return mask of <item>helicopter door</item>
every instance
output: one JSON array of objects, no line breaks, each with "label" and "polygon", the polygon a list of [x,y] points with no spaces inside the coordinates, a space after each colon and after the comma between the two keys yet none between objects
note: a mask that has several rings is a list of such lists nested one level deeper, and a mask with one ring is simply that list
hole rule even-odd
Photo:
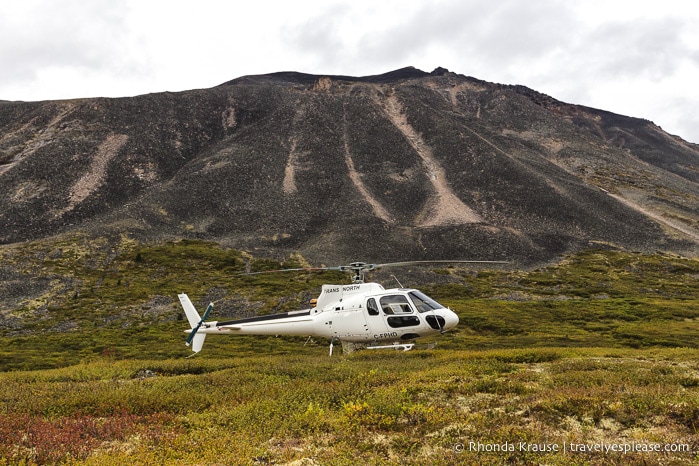
[{"label": "helicopter door", "polygon": [[420,319],[416,316],[414,311],[410,305],[405,295],[389,295],[381,297],[380,302],[381,307],[385,316],[386,323],[390,328],[395,329],[410,327],[415,327],[421,324]]},{"label": "helicopter door", "polygon": [[375,339],[383,338],[387,333],[387,327],[384,318],[381,314],[379,306],[375,298],[369,298],[366,302],[366,315],[365,319],[368,325],[369,330]]},{"label": "helicopter door", "polygon": [[365,339],[369,331],[365,316],[361,308],[346,308],[338,306],[334,310],[330,323],[331,328],[335,336],[341,339],[355,338],[360,337]]}]

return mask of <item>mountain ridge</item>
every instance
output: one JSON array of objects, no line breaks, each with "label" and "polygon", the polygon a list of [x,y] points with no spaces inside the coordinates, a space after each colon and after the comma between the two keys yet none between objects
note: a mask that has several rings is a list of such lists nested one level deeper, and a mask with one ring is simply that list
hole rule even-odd
[{"label": "mountain ridge", "polygon": [[596,246],[645,251],[665,250],[695,256],[699,242],[699,146],[667,134],[650,121],[563,102],[526,87],[490,83],[438,68],[431,73],[408,67],[379,75],[354,77],[284,72],[236,78],[213,88],[112,99],[102,98],[36,102],[0,102],[0,244],[34,240],[77,230],[97,235],[128,234],[145,241],[179,238],[213,239],[233,247],[277,255],[298,251],[314,262],[461,258],[514,260],[524,264],[541,263],[568,252]]}]

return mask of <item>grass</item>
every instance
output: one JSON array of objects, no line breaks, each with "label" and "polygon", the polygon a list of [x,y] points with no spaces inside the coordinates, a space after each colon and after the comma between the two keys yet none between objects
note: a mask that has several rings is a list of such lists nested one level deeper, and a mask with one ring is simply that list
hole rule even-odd
[{"label": "grass", "polygon": [[[475,442],[485,445],[526,442],[557,444],[682,444],[696,450],[699,413],[697,350],[569,349],[552,348],[480,351],[440,350],[403,353],[355,353],[346,357],[328,358],[325,348],[316,347],[285,355],[250,354],[238,358],[181,360],[97,360],[59,369],[2,373],[0,393],[5,403],[0,419],[2,457],[13,463],[79,462],[85,464],[111,464],[127,462],[197,464],[281,464],[306,458],[318,464],[453,464],[457,463],[500,464],[505,458],[500,452],[459,452],[459,445]],[[607,460],[646,465],[659,459],[656,453],[617,455],[599,453],[558,455],[517,451],[508,457],[513,463],[594,464]],[[683,452],[661,456],[675,465],[692,460],[694,452]]]},{"label": "grass", "polygon": [[[210,300],[217,301],[213,318],[296,309],[315,294],[323,282],[345,282],[344,275],[296,274],[243,276],[243,271],[303,266],[303,259],[295,256],[282,263],[260,259],[210,243],[191,240],[144,246],[123,237],[119,242],[69,238],[60,243],[30,243],[0,250],[0,260],[28,279],[50,284],[15,306],[0,309],[10,325],[3,327],[0,367],[0,464],[399,464],[690,464],[699,462],[699,261],[661,254],[645,255],[613,251],[588,251],[569,256],[556,265],[532,271],[441,269],[421,289],[458,312],[461,322],[456,330],[425,342],[438,345],[432,350],[361,352],[328,358],[328,341],[266,337],[208,338],[203,353],[189,360],[183,343],[187,326],[174,294],[186,290],[200,309]],[[682,451],[621,453],[609,450],[633,445],[648,448],[656,445]]]}]

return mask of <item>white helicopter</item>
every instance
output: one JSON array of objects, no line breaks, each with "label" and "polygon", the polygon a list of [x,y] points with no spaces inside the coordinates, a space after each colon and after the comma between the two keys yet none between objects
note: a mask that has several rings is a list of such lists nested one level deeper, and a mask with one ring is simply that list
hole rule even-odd
[{"label": "white helicopter", "polygon": [[213,308],[213,303],[209,304],[201,317],[186,294],[178,295],[191,327],[184,332],[189,334],[185,345],[190,346],[195,354],[201,352],[207,334],[246,335],[257,335],[316,336],[330,339],[330,356],[332,356],[334,343],[340,341],[345,352],[361,349],[400,349],[407,351],[413,348],[415,339],[442,333],[455,327],[459,321],[457,314],[416,289],[407,288],[387,289],[377,283],[364,283],[364,273],[378,268],[441,263],[478,263],[501,264],[508,262],[496,261],[412,261],[378,264],[359,262],[337,267],[299,268],[249,273],[248,275],[267,273],[299,271],[322,271],[331,270],[352,272],[352,285],[323,285],[319,298],[311,300],[312,308],[284,313],[224,321],[205,322]]}]

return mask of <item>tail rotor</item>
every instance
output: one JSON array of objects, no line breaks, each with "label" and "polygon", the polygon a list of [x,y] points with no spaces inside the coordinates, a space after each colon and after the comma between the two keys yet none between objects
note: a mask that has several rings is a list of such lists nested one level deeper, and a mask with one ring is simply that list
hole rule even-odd
[{"label": "tail rotor", "polygon": [[197,333],[208,317],[213,308],[213,303],[210,303],[206,309],[203,316],[200,317],[195,308],[186,294],[180,294],[178,296],[190,324],[191,330],[186,340],[186,345],[191,346],[194,353],[200,352],[203,346],[206,335],[206,333],[197,334]]},{"label": "tail rotor", "polygon": [[196,335],[198,331],[208,317],[213,308],[213,303],[210,303],[207,307],[201,319],[192,330],[188,337],[186,341],[186,346],[190,346]]}]

